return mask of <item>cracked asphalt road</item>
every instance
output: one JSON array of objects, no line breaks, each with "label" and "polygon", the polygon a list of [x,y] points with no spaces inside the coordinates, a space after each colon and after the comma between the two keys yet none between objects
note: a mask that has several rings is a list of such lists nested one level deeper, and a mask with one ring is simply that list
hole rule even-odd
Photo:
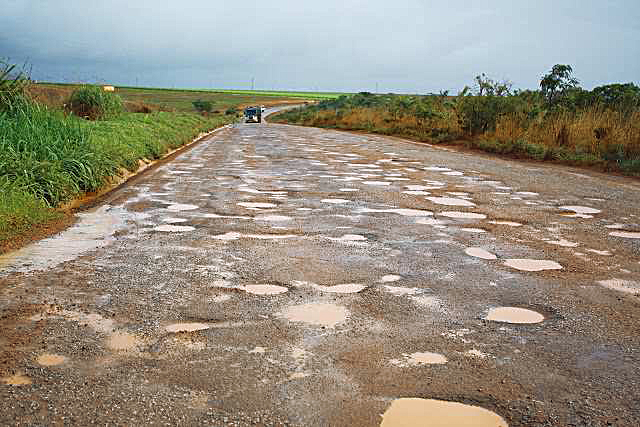
[{"label": "cracked asphalt road", "polygon": [[61,234],[0,258],[0,403],[1,425],[95,424],[378,426],[391,403],[400,398],[440,399],[481,407],[499,414],[511,426],[640,426],[640,186],[637,181],[555,166],[509,161],[382,137],[263,123],[228,126],[173,160],[131,181]]}]

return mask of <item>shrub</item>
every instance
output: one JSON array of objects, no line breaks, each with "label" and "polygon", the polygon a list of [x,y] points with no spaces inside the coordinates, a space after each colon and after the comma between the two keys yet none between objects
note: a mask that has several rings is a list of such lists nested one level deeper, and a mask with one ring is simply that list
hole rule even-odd
[{"label": "shrub", "polygon": [[234,107],[230,107],[232,108],[228,108],[225,112],[225,115],[234,115],[238,113],[238,110]]},{"label": "shrub", "polygon": [[110,118],[124,111],[122,99],[117,95],[111,92],[104,91],[101,87],[87,85],[76,89],[72,94],[66,107],[77,116],[93,120]]},{"label": "shrub", "polygon": [[213,109],[213,103],[210,101],[205,101],[198,99],[200,100],[193,101],[192,103],[194,107],[198,112],[203,113],[208,113],[212,111]]}]

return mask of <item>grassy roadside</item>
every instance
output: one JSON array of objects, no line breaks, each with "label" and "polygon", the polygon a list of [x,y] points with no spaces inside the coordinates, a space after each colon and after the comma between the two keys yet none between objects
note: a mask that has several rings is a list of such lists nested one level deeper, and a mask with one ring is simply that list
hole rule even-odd
[{"label": "grassy roadside", "polygon": [[359,131],[402,137],[418,141],[462,146],[508,157],[594,168],[598,170],[640,176],[640,111],[635,107],[625,110],[597,102],[571,109],[554,107],[547,109],[534,92],[507,96],[492,96],[462,95],[454,97],[440,95],[420,96],[377,95],[362,93],[280,113],[271,117],[270,122]]},{"label": "grassy roadside", "polygon": [[40,225],[61,219],[64,215],[56,209],[60,204],[89,192],[97,191],[112,177],[118,175],[122,170],[135,171],[141,159],[153,160],[159,158],[168,151],[189,142],[200,133],[220,126],[233,120],[233,116],[216,115],[207,117],[188,113],[157,112],[148,114],[122,113],[108,120],[88,121],[34,104],[27,103],[11,111],[0,113],[0,126],[3,130],[0,140],[0,249],[12,240]]}]

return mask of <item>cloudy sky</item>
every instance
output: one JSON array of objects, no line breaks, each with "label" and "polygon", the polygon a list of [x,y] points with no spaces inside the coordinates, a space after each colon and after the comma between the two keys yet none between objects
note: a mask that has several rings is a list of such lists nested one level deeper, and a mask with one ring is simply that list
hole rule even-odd
[{"label": "cloudy sky", "polygon": [[253,77],[256,89],[283,89],[333,91],[376,91],[414,93],[436,92],[444,88],[456,92],[482,71],[495,78],[511,80],[519,88],[536,88],[541,75],[557,63],[570,64],[585,88],[612,82],[640,82],[640,1],[636,0],[437,0],[329,0],[315,1],[293,0],[245,1],[217,0],[106,0],[0,0],[0,58],[32,64],[34,79],[53,81],[81,81],[166,87],[219,88],[250,88]]}]

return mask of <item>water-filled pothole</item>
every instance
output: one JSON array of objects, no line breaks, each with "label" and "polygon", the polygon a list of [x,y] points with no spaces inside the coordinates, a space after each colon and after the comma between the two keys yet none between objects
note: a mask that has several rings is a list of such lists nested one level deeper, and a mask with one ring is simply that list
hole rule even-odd
[{"label": "water-filled pothole", "polygon": [[618,291],[638,295],[636,294],[640,294],[640,283],[632,281],[614,278],[613,279],[598,281],[598,285],[599,284],[610,289]]},{"label": "water-filled pothole", "polygon": [[264,284],[258,284],[254,285],[247,285],[242,288],[248,293],[256,295],[275,295],[285,293],[288,291],[288,288],[286,287],[276,285]]},{"label": "water-filled pothole", "polygon": [[66,357],[61,355],[48,353],[44,353],[37,357],[36,362],[43,366],[55,366],[63,364],[67,360]]},{"label": "water-filled pothole", "polygon": [[484,408],[458,403],[431,399],[411,398],[402,398],[393,401],[389,408],[385,411],[380,427],[409,427],[417,426],[440,427],[508,427],[507,422],[500,416]]},{"label": "water-filled pothole", "polygon": [[210,325],[202,323],[197,323],[178,323],[167,326],[165,329],[168,332],[174,333],[181,332],[191,332],[209,329]]},{"label": "water-filled pothole", "polygon": [[504,264],[517,270],[534,272],[546,270],[559,270],[563,268],[561,265],[554,261],[546,260],[524,259],[507,259]]},{"label": "water-filled pothole", "polygon": [[347,319],[349,315],[348,311],[345,307],[329,303],[309,303],[300,305],[290,306],[278,315],[292,322],[300,322],[312,325],[333,328]]},{"label": "water-filled pothole", "polygon": [[544,316],[538,312],[522,308],[514,307],[500,307],[496,308],[490,309],[485,319],[490,321],[520,324],[528,324],[539,323],[544,320]]},{"label": "water-filled pothole", "polygon": [[408,367],[424,365],[437,364],[443,364],[447,363],[447,358],[441,354],[429,352],[416,352],[411,354],[402,354],[403,358],[399,359],[393,359],[389,360],[389,363],[395,366],[400,367]]},{"label": "water-filled pothole", "polygon": [[457,219],[486,219],[487,215],[476,213],[470,212],[448,211],[444,211],[446,212],[441,212],[436,215]]},{"label": "water-filled pothole", "polygon": [[190,226],[183,226],[168,224],[164,224],[154,227],[155,232],[156,231],[165,232],[174,232],[176,233],[181,232],[185,232],[194,231],[196,227]]},{"label": "water-filled pothole", "polygon": [[633,239],[640,239],[640,232],[619,231],[616,231],[609,233],[610,236],[626,238]]},{"label": "water-filled pothole", "polygon": [[443,197],[427,197],[426,199],[434,203],[442,205],[452,206],[456,206],[471,207],[476,206],[474,203],[467,200],[457,198]]},{"label": "water-filled pothole", "polygon": [[255,208],[259,209],[266,208],[274,208],[278,206],[272,203],[262,202],[240,202],[236,204],[238,205],[247,208]]},{"label": "water-filled pothole", "polygon": [[30,378],[22,374],[18,373],[16,374],[8,377],[4,377],[2,378],[2,382],[7,385],[18,386],[26,385],[30,385],[32,382]]},{"label": "water-filled pothole", "polygon": [[323,292],[336,293],[344,294],[353,293],[357,293],[365,289],[367,285],[353,283],[351,284],[341,284],[330,286],[315,285],[314,288]]},{"label": "water-filled pothole", "polygon": [[181,211],[194,210],[199,208],[199,206],[190,204],[173,204],[169,206],[166,209],[172,212],[177,212]]},{"label": "water-filled pothole", "polygon": [[470,256],[471,256],[487,260],[493,260],[497,259],[497,256],[481,248],[473,247],[465,249],[465,253]]},{"label": "water-filled pothole", "polygon": [[107,347],[115,351],[125,351],[134,349],[137,345],[138,341],[135,335],[129,333],[124,331],[114,331],[107,340]]}]

